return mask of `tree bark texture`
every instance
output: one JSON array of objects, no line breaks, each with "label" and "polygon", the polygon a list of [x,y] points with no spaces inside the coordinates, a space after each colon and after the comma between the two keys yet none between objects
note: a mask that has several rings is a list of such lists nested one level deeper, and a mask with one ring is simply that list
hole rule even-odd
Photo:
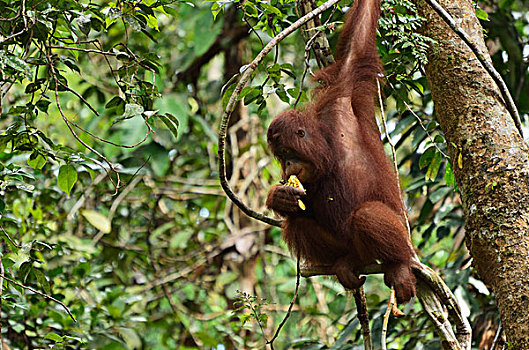
[{"label": "tree bark texture", "polygon": [[[474,259],[474,264],[480,276],[493,289],[507,338],[513,349],[529,349],[529,151],[527,145],[519,134],[495,84],[470,50],[464,43],[423,0],[416,0],[419,12],[426,20],[422,33],[437,41],[430,49],[426,72],[435,105],[436,116],[445,135],[456,179],[461,193],[466,224],[466,243]],[[463,30],[486,52],[482,29],[470,0],[440,0],[441,4],[452,16]]]}]

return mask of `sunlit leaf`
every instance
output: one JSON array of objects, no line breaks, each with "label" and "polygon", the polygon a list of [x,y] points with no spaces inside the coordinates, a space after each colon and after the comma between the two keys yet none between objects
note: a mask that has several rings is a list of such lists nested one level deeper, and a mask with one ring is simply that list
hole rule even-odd
[{"label": "sunlit leaf", "polygon": [[426,179],[433,181],[436,177],[439,171],[440,166],[441,162],[441,155],[439,152],[435,152],[428,167],[428,169],[426,175]]},{"label": "sunlit leaf", "polygon": [[454,186],[455,184],[455,180],[451,164],[448,160],[446,163],[445,173],[444,176],[445,182],[447,186]]},{"label": "sunlit leaf", "polygon": [[81,213],[92,226],[93,226],[104,233],[109,233],[111,230],[111,223],[109,219],[104,215],[100,213],[93,210],[90,210],[86,209],[81,211]]},{"label": "sunlit leaf", "polygon": [[53,341],[57,343],[63,342],[64,341],[63,337],[62,337],[55,333],[49,333],[45,335],[44,339],[48,339]]},{"label": "sunlit leaf", "polygon": [[28,159],[28,165],[29,165],[34,169],[35,169],[39,170],[43,168],[46,163],[47,157],[44,156],[38,152],[37,153],[36,151],[32,153]]},{"label": "sunlit leaf", "polygon": [[174,115],[173,115],[169,113],[164,114],[166,115],[161,115],[160,118],[162,121],[172,133],[175,139],[178,137],[178,130],[179,122]]},{"label": "sunlit leaf", "polygon": [[59,188],[65,192],[69,195],[71,190],[75,184],[78,178],[77,172],[74,166],[67,164],[69,165],[63,165],[59,168],[59,172],[57,180]]},{"label": "sunlit leaf", "polygon": [[34,269],[33,270],[33,274],[34,273],[37,279],[37,281],[42,288],[46,294],[51,294],[51,289],[49,281],[46,278],[44,274],[40,269],[36,268]]}]

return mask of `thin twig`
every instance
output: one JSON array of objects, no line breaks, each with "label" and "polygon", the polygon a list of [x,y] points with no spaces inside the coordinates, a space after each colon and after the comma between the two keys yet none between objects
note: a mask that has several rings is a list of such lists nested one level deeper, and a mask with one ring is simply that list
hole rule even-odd
[{"label": "thin twig", "polygon": [[490,350],[495,350],[501,338],[501,336],[503,332],[503,327],[501,323],[500,322],[496,331],[494,339],[491,347]]},{"label": "thin twig", "polygon": [[147,131],[143,139],[132,145],[118,144],[108,140],[102,138],[85,129],[76,123],[72,121],[70,121],[71,124],[80,130],[97,140],[111,145],[116,147],[125,148],[134,148],[140,145],[146,141],[152,130],[151,126],[148,123],[144,118],[144,122],[147,127]]},{"label": "thin twig", "polygon": [[[389,133],[387,127],[387,121],[384,108],[381,92],[381,88],[379,80],[376,80],[377,86],[378,97],[380,108],[380,113],[382,121],[383,130],[389,145],[390,145],[395,174],[397,182],[397,186],[400,199],[403,203],[402,192],[400,185],[400,178],[395,147],[392,141]],[[408,236],[411,237],[411,228],[409,222],[408,214],[403,205],[402,214],[405,220]],[[418,123],[421,123],[420,118]]]},{"label": "thin twig", "polygon": [[82,101],[95,115],[99,117],[100,115],[90,103],[81,95],[76,91],[70,88],[64,83],[61,81],[58,82],[67,90],[72,93]]},{"label": "thin twig", "polygon": [[108,218],[111,221],[119,205],[125,198],[136,186],[143,178],[142,176],[133,176],[133,178],[129,181],[124,190],[121,191],[121,192],[113,202],[109,210]]},{"label": "thin twig", "polygon": [[63,307],[70,317],[74,322],[77,322],[75,318],[66,305],[61,301],[51,296],[34,289],[34,288],[24,285],[18,282],[7,277],[2,273],[1,275],[0,273],[0,279],[5,279],[5,280],[22,288],[30,291],[36,294],[40,295],[57,303]]},{"label": "thin twig", "polygon": [[294,304],[298,296],[299,289],[300,283],[301,269],[300,260],[300,256],[298,253],[297,262],[296,285],[295,292],[293,297],[291,301],[287,312],[277,329],[274,335],[267,343],[271,348],[271,350],[273,350],[273,343],[278,336],[280,331],[285,324],[291,313]]},{"label": "thin twig", "polygon": [[13,240],[10,236],[1,225],[0,228],[8,240],[11,244],[18,248],[21,248],[21,245],[20,245]]},{"label": "thin twig", "polygon": [[487,59],[485,55],[475,43],[470,38],[457,24],[451,15],[435,0],[424,0],[444,21],[467,45],[475,55],[479,61],[497,85],[504,100],[507,109],[511,115],[516,127],[523,139],[523,133],[519,113],[510,93],[507,86],[500,75],[493,66],[491,62]]},{"label": "thin twig", "polygon": [[320,33],[317,33],[309,40],[305,46],[304,59],[304,70],[301,76],[299,89],[297,97],[292,107],[294,109],[296,109],[298,102],[299,102],[302,95],[303,90],[304,80],[309,69],[310,69],[310,65],[309,61],[310,57],[310,51],[313,41],[317,36]]},{"label": "thin twig", "polygon": [[[54,65],[51,56],[49,46],[45,50],[48,61],[48,65],[52,74],[55,84],[54,90],[55,94],[56,105],[64,122],[75,139],[92,152],[102,159],[109,166],[110,170],[116,174],[116,183],[107,171],[110,181],[114,184],[116,193],[119,189],[120,185],[120,177],[119,173],[115,168],[113,164],[103,155],[99,152],[81,140],[73,128],[71,123],[64,113],[59,98],[58,86],[60,85],[59,80],[57,77],[56,69]],[[106,171],[108,170],[102,168]]]},{"label": "thin twig", "polygon": [[381,94],[381,88],[380,83],[378,79],[376,79],[379,104],[380,109],[380,113],[382,121],[383,130],[389,145],[390,145],[392,156],[394,168],[397,179],[397,184],[400,192],[399,174],[398,169],[396,153],[395,146],[391,139],[390,135],[387,128],[387,120],[385,114],[383,102]]},{"label": "thin twig", "polygon": [[0,45],[1,45],[5,42],[18,36],[19,35],[20,35],[26,31],[28,29],[26,28],[25,28],[20,31],[16,33],[11,35],[0,41]]},{"label": "thin twig", "polygon": [[[303,90],[304,80],[306,75],[310,68],[310,64],[309,60],[310,56],[310,51],[313,47],[315,41],[318,41],[320,47],[314,50],[317,61],[323,65],[323,66],[327,66],[335,63],[334,56],[333,58],[332,53],[325,55],[325,60],[322,57],[321,51],[326,51],[330,52],[329,44],[326,36],[320,35],[323,33],[316,29],[316,33],[308,40],[305,46],[305,52],[304,57],[305,65],[303,73],[301,78],[299,90],[298,95],[293,105],[294,110],[295,109],[301,97]],[[311,30],[315,30],[315,21],[308,21],[306,24],[308,28],[306,33],[309,34]],[[335,6],[333,9],[331,14],[327,20],[322,26],[326,26],[331,19],[337,7]],[[305,6],[312,6],[307,2],[302,5],[305,10]]]},{"label": "thin twig", "polygon": [[315,10],[300,18],[290,26],[274,37],[261,51],[252,62],[245,67],[240,79],[231,96],[223,114],[219,130],[218,150],[219,162],[219,179],[222,187],[227,195],[246,215],[274,226],[280,226],[282,221],[265,215],[254,210],[246,205],[242,201],[232,190],[228,182],[226,172],[225,147],[227,131],[231,115],[235,107],[241,92],[259,63],[275,46],[307,21],[318,15],[338,2],[340,0],[329,0]]},{"label": "thin twig", "polygon": [[[433,145],[445,158],[450,159],[450,156],[448,155],[439,148],[436,143],[419,116],[414,112],[412,108],[405,100],[400,97],[398,93],[396,94],[395,94],[405,106],[410,113],[416,118],[419,124],[423,130],[426,134],[430,141]],[[391,88],[395,91],[396,91],[396,89],[389,79],[385,80],[387,81]],[[389,141],[389,135],[388,137],[387,135],[388,139]]]},{"label": "thin twig", "polygon": [[[329,23],[338,7],[334,6],[325,23],[321,25],[321,20],[317,17],[311,20],[306,23],[306,32],[310,38],[310,32],[317,31],[317,38],[315,39],[315,43],[312,47],[313,52],[319,68],[327,67],[335,62],[328,40],[322,29],[327,28]],[[296,7],[296,13],[300,18],[298,8],[300,7],[303,14],[312,11],[316,5],[316,0],[301,0],[301,7],[298,3]]]},{"label": "thin twig", "polygon": [[85,49],[76,47],[58,46],[50,45],[49,47],[53,49],[59,49],[70,50],[79,51],[87,53],[93,53],[112,56],[117,56],[117,53],[110,52],[106,51],[91,49]]},{"label": "thin twig", "polygon": [[393,287],[391,289],[390,296],[387,309],[384,315],[383,321],[383,325],[381,335],[381,342],[382,350],[387,350],[386,339],[387,335],[387,331],[389,319],[392,312],[393,307],[395,303],[395,291]]}]

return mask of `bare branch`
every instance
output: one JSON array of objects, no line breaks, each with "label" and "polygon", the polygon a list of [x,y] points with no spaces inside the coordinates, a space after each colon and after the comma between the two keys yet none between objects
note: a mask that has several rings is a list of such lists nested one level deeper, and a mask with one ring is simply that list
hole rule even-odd
[{"label": "bare branch", "polygon": [[17,248],[21,248],[21,246],[13,240],[10,236],[1,225],[0,227],[1,231],[2,231],[10,243],[14,245]]},{"label": "bare branch", "polygon": [[388,324],[391,313],[395,304],[395,292],[394,288],[391,288],[390,296],[387,309],[384,315],[383,321],[383,325],[381,335],[381,342],[382,350],[387,350],[386,340]]},{"label": "bare branch", "polygon": [[117,53],[106,51],[91,49],[87,49],[75,47],[63,46],[58,46],[50,45],[49,47],[53,49],[60,49],[78,51],[86,53],[94,53],[104,55],[113,56],[117,56]]},{"label": "bare branch", "polygon": [[299,253],[297,259],[296,280],[296,284],[295,293],[290,303],[289,307],[285,316],[278,327],[273,337],[266,343],[270,345],[271,349],[271,350],[275,349],[273,347],[273,343],[278,336],[280,331],[286,322],[290,315],[293,307],[298,295],[300,282],[301,271],[300,262],[300,258]]}]

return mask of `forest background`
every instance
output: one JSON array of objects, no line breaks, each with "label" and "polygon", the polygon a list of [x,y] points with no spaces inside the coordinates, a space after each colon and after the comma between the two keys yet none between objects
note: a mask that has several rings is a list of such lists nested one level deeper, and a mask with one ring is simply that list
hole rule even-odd
[{"label": "forest background", "polygon": [[[1,349],[65,348],[120,349],[264,348],[286,313],[296,287],[296,263],[280,240],[280,230],[244,216],[226,197],[218,182],[218,130],[223,108],[235,86],[233,82],[268,41],[300,17],[300,9],[296,1],[154,1],[0,0],[0,253]],[[490,349],[499,327],[498,309],[490,288],[476,273],[465,245],[465,219],[453,169],[464,166],[459,146],[446,141],[437,121],[431,92],[425,77],[428,46],[437,44],[418,30],[425,19],[417,15],[414,3],[406,0],[384,0],[378,44],[386,75],[381,90],[388,133],[382,134],[391,156],[388,138],[394,146],[414,243],[422,261],[441,274],[473,326],[473,349]],[[279,167],[266,149],[265,130],[272,117],[292,104],[308,101],[307,88],[316,84],[308,79],[319,63],[305,46],[315,32],[322,31],[334,46],[349,0],[322,13],[320,25],[314,31],[297,30],[264,59],[242,94],[228,131],[228,178],[236,193],[251,207],[262,212],[268,188],[280,180]],[[325,276],[302,279],[293,311],[275,343],[276,348],[363,349],[362,338],[353,298],[334,280]],[[528,70],[529,11],[523,0],[489,0],[474,4],[492,61],[508,86],[524,123],[529,109]],[[441,343],[417,300],[404,306],[405,317],[390,320],[387,337],[388,347],[398,349],[441,349]],[[375,348],[380,347],[380,336],[389,293],[379,275],[372,275],[365,286]],[[486,190],[493,192],[498,183],[491,181]]]}]

